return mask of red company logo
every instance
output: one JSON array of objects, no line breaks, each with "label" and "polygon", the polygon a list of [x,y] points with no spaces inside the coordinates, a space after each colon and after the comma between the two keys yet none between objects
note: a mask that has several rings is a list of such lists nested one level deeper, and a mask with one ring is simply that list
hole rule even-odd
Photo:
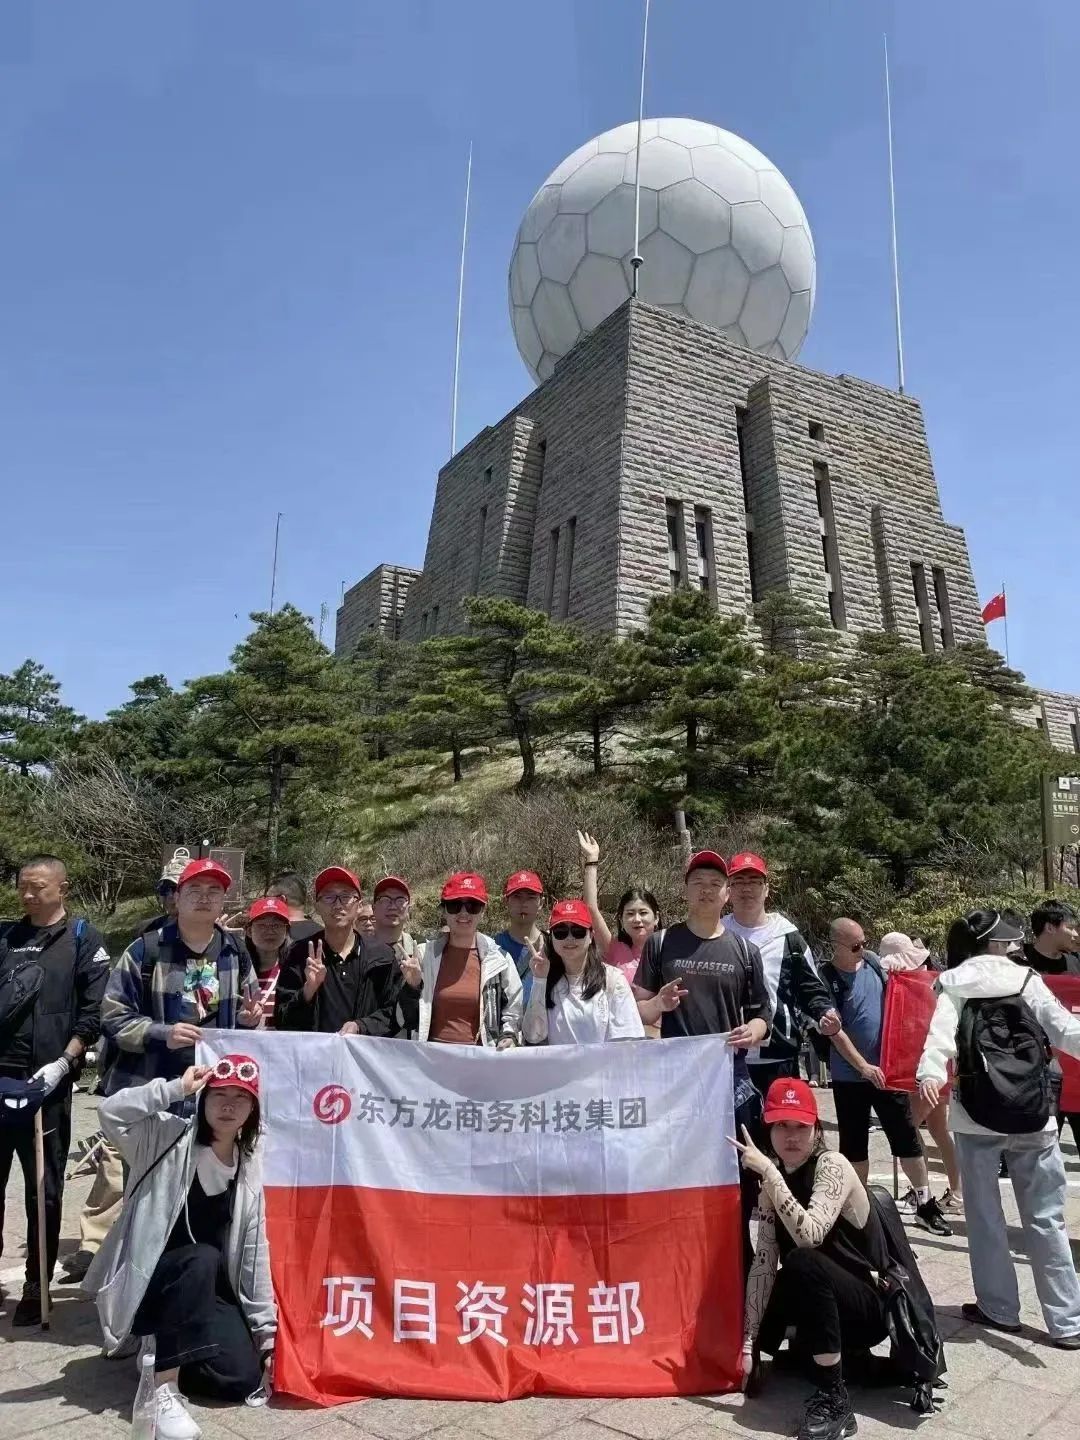
[{"label": "red company logo", "polygon": [[338,1124],[348,1118],[352,1108],[352,1101],[348,1091],[340,1085],[332,1084],[321,1088],[314,1097],[313,1110],[316,1118],[321,1122],[328,1125]]}]

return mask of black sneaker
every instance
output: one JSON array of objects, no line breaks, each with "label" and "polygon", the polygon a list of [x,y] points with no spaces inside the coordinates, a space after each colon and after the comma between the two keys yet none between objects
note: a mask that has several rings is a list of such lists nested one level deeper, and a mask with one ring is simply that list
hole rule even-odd
[{"label": "black sneaker", "polygon": [[933,1196],[924,1204],[916,1207],[915,1218],[916,1225],[939,1236],[951,1236],[952,1232],[946,1220],[943,1212],[937,1200]]},{"label": "black sneaker", "polygon": [[40,1325],[42,1317],[41,1304],[41,1292],[39,1284],[27,1282],[24,1286],[22,1295],[15,1308],[12,1318],[12,1325],[18,1327],[25,1327]]},{"label": "black sneaker", "polygon": [[798,1440],[842,1440],[855,1434],[858,1428],[846,1386],[840,1381],[826,1389],[821,1387],[810,1397],[798,1434]]},{"label": "black sneaker", "polygon": [[1018,1334],[1022,1329],[1021,1324],[1008,1324],[994,1320],[981,1310],[977,1303],[970,1302],[962,1304],[962,1317],[970,1323],[977,1324],[1008,1334]]},{"label": "black sneaker", "polygon": [[1072,1351],[1080,1350],[1080,1333],[1068,1336],[1053,1338],[1052,1343],[1055,1347],[1063,1350]]},{"label": "black sneaker", "polygon": [[60,1284],[79,1284],[84,1279],[93,1260],[93,1254],[84,1250],[78,1250],[64,1264],[59,1278]]}]

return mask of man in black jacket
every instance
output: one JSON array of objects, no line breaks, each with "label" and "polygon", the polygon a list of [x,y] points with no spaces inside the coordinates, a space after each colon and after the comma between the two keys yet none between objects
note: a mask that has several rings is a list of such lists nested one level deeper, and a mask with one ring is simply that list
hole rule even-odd
[{"label": "man in black jacket", "polygon": [[[67,875],[62,860],[42,854],[26,860],[18,874],[18,889],[25,913],[20,920],[0,928],[0,1076],[17,1080],[40,1079],[47,1094],[43,1105],[46,1272],[51,1279],[58,1252],[65,1164],[70,1144],[72,1081],[99,1032],[101,1000],[109,974],[109,957],[97,930],[85,920],[69,917],[66,910]],[[26,1283],[12,1319],[16,1327],[41,1323],[41,1298],[38,1271],[35,1147],[33,1123],[9,1115],[0,1129],[0,1234],[3,1226],[4,1193],[13,1159],[17,1154],[23,1171],[27,1229]]]},{"label": "man in black jacket", "polygon": [[292,944],[283,963],[278,983],[274,1024],[278,1030],[310,1030],[328,1033],[390,1035],[397,1033],[396,1007],[403,978],[392,947],[356,932],[361,896],[360,878],[344,867],[330,866],[315,877],[314,886],[316,908],[324,927],[315,940],[303,939]]}]

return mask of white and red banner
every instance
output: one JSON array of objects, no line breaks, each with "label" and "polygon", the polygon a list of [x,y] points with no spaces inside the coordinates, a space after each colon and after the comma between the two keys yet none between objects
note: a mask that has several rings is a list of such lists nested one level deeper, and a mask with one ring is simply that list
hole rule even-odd
[{"label": "white and red banner", "polygon": [[715,1392],[736,1387],[743,1304],[739,1183],[736,1156],[724,1137],[732,1132],[732,1059],[723,1037],[547,1047],[503,1053],[406,1041],[300,1034],[206,1032],[207,1048],[219,1055],[241,1048],[261,1063],[267,1221],[272,1273],[279,1306],[274,1388],[325,1405],[373,1395],[501,1400],[529,1395],[650,1396]]}]

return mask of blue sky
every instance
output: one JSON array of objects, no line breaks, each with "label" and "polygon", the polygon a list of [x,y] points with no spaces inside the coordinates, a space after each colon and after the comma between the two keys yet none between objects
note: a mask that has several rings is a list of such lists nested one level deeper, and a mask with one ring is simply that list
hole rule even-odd
[{"label": "blue sky", "polygon": [[[5,0],[0,10],[0,452],[4,529],[0,670],[32,654],[60,676],[68,702],[93,716],[124,700],[131,680],[161,670],[175,682],[223,667],[252,610],[267,606],[275,513],[284,511],[278,593],[314,616],[326,601],[330,640],[339,592],[383,559],[421,564],[437,469],[446,458],[459,229],[467,141],[476,142],[458,440],[501,417],[530,388],[506,316],[506,271],[520,215],[549,171],[580,142],[635,114],[640,0],[228,0],[96,0],[92,6]],[[766,6],[715,0],[654,0],[647,111],[712,120],[752,140],[787,174],[810,216],[819,260],[817,308],[801,362],[890,384],[894,375],[880,59],[882,29],[889,28],[893,74],[908,387],[924,404],[947,519],[965,525],[982,597],[1009,586],[1011,656],[1038,685],[1079,690],[1076,413],[1080,383],[1077,265],[1080,11],[1052,0],[1029,0],[1023,14],[999,0],[777,0]]]}]

